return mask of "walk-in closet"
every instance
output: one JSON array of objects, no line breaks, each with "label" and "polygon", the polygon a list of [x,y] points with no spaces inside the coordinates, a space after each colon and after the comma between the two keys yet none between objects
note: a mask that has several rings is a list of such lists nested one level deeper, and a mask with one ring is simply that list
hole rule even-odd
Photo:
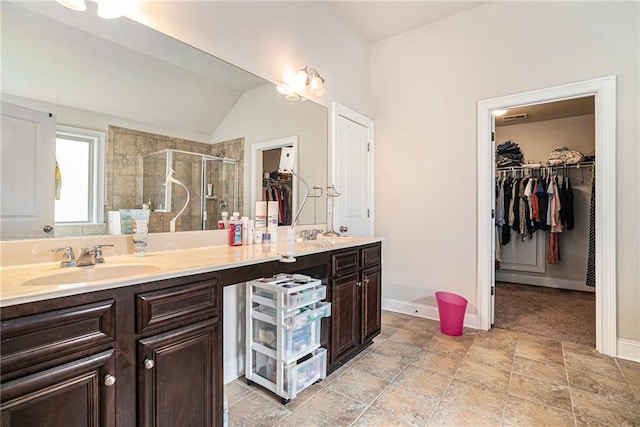
[{"label": "walk-in closet", "polygon": [[495,264],[495,312],[494,327],[588,345],[595,347],[595,166],[596,162],[594,96],[510,109],[495,119],[496,171],[495,188],[495,245],[496,249]]}]

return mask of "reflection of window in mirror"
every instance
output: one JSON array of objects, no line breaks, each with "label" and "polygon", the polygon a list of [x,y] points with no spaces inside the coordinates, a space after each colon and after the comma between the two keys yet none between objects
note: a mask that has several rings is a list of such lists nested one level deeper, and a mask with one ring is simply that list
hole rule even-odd
[{"label": "reflection of window in mirror", "polygon": [[62,126],[58,126],[56,134],[56,161],[57,165],[56,178],[55,223],[104,223],[104,199],[105,177],[104,169],[105,153],[105,133],[85,129]]}]

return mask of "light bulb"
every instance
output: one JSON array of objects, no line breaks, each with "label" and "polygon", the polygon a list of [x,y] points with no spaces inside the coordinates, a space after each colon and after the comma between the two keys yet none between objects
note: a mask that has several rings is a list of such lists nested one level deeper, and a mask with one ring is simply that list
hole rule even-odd
[{"label": "light bulb", "polygon": [[121,0],[99,0],[98,5],[97,13],[99,17],[106,19],[113,19],[121,17],[124,13],[124,2]]},{"label": "light bulb", "polygon": [[308,76],[306,68],[304,68],[297,72],[295,76],[293,84],[293,88],[298,91],[304,90],[307,85],[307,82]]},{"label": "light bulb", "polygon": [[58,3],[70,9],[77,11],[84,11],[88,8],[87,7],[84,0],[57,0]]},{"label": "light bulb", "polygon": [[321,96],[324,92],[324,83],[322,79],[319,75],[315,74],[311,79],[310,84],[310,90],[311,94],[317,97]]}]

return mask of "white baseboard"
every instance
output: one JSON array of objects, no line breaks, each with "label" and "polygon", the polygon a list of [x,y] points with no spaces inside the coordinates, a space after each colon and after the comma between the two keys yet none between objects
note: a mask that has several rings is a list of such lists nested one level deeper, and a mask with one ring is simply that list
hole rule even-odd
[{"label": "white baseboard", "polygon": [[[393,299],[385,298],[382,302],[382,309],[428,319],[439,321],[439,314],[437,306],[431,306]],[[476,314],[465,313],[464,326],[475,329],[479,329],[478,318]]]},{"label": "white baseboard", "polygon": [[523,284],[540,286],[554,288],[591,292],[595,292],[595,288],[588,287],[582,281],[576,280],[562,279],[540,276],[533,276],[515,273],[511,273],[502,271],[496,271],[495,276],[495,280],[498,281]]},{"label": "white baseboard", "polygon": [[234,359],[229,360],[224,362],[224,385],[244,375],[244,358],[242,355],[241,357]]},{"label": "white baseboard", "polygon": [[636,362],[640,362],[640,342],[634,341],[618,338],[617,343],[617,357],[619,358],[628,360]]}]

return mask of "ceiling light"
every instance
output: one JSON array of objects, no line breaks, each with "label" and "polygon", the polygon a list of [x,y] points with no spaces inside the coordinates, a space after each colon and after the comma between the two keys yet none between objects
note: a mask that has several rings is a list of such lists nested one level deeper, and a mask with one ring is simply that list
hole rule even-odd
[{"label": "ceiling light", "polygon": [[498,110],[493,110],[492,113],[493,116],[501,116],[505,114],[509,110],[505,109],[496,109]]},{"label": "ceiling light", "polygon": [[88,8],[87,7],[84,0],[57,0],[58,3],[70,9],[77,11],[84,11]]}]

